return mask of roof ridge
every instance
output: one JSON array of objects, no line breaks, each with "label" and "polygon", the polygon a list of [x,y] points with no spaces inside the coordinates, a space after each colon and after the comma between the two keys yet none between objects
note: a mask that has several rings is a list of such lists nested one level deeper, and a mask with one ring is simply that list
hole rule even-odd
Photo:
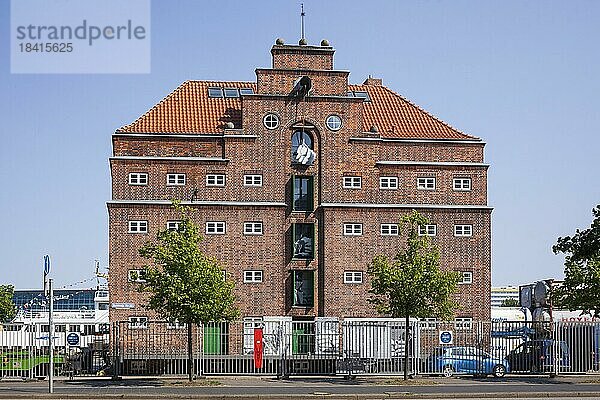
[{"label": "roof ridge", "polygon": [[188,80],[185,82],[200,83],[239,83],[256,85],[256,82],[252,81],[245,81],[231,80],[233,81],[226,80],[228,81],[222,80],[201,80],[191,79],[193,80]]},{"label": "roof ridge", "polygon": [[166,101],[171,98],[174,94],[183,88],[187,84],[191,82],[191,80],[185,80],[180,84],[171,92],[164,97],[157,103],[136,119],[132,122],[117,129],[116,132],[122,132],[139,121],[146,116],[151,112],[156,109]]},{"label": "roof ridge", "polygon": [[[459,134],[467,137],[472,139],[481,140],[479,137],[467,134],[456,128],[449,123],[445,121],[433,114],[424,109],[407,98],[384,85],[379,85],[381,86],[376,86],[382,88],[401,99],[421,112],[425,114]],[[373,85],[364,85],[352,85],[354,86],[369,87],[373,87]]]}]

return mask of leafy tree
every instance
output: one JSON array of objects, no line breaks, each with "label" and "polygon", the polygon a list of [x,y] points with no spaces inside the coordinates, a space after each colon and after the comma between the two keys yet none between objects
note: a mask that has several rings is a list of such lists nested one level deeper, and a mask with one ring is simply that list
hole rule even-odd
[{"label": "leafy tree", "polygon": [[10,285],[0,285],[0,322],[10,322],[14,317],[16,313],[16,308],[13,300],[14,286]]},{"label": "leafy tree", "polygon": [[180,214],[180,222],[177,231],[166,229],[158,232],[156,242],[148,242],[139,250],[140,256],[153,261],[153,265],[145,266],[145,284],[139,289],[150,294],[147,307],[169,321],[187,322],[188,334],[188,374],[191,381],[193,374],[192,345],[192,323],[205,325],[210,322],[229,321],[239,318],[239,310],[234,306],[235,298],[233,293],[234,285],[232,281],[224,279],[222,269],[217,260],[204,254],[199,248],[199,244],[202,240],[198,226],[192,222],[188,214],[189,208],[182,207],[177,201],[172,205]]},{"label": "leafy tree", "polygon": [[404,379],[407,379],[408,351],[408,335],[409,317],[423,318],[430,317],[437,317],[441,319],[449,319],[458,305],[452,298],[452,294],[456,291],[461,273],[449,271],[441,271],[439,265],[439,251],[431,242],[430,237],[417,235],[419,226],[426,225],[429,220],[414,210],[411,214],[406,215],[401,220],[402,229],[407,231],[407,243],[392,260],[383,255],[377,255],[372,261],[368,268],[368,273],[371,277],[370,302],[375,305],[378,312],[390,315],[395,318],[404,317],[406,329]]},{"label": "leafy tree", "polygon": [[507,299],[503,299],[500,306],[503,307],[517,307],[520,305],[518,300],[514,298],[505,298]]},{"label": "leafy tree", "polygon": [[566,254],[565,259],[565,279],[562,285],[555,288],[553,292],[553,305],[572,310],[583,310],[583,314],[589,314],[600,318],[600,204],[591,211],[594,217],[590,228],[580,231],[578,228],[573,236],[559,237],[556,244],[552,248],[555,254],[562,253]]}]

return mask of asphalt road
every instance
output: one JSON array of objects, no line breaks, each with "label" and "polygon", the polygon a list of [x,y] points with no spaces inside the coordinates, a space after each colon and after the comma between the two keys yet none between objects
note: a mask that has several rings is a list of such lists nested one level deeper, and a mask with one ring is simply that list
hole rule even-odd
[{"label": "asphalt road", "polygon": [[[418,397],[431,399],[464,398],[536,398],[552,396],[557,399],[580,398],[600,399],[600,377],[587,377],[571,378],[509,377],[502,379],[489,379],[455,378],[450,379],[428,378],[411,380],[407,386],[400,379],[370,379],[362,378],[352,381],[348,381],[338,378],[295,378],[287,380],[279,380],[272,378],[244,377],[217,377],[196,381],[190,385],[183,379],[170,380],[152,379],[124,379],[120,381],[112,381],[108,379],[93,379],[56,382],[54,398],[73,398],[108,399],[113,397],[128,398],[228,398],[242,399],[247,398],[328,398],[363,399],[403,398]],[[47,392],[48,382],[0,381],[0,399],[43,398]]]}]

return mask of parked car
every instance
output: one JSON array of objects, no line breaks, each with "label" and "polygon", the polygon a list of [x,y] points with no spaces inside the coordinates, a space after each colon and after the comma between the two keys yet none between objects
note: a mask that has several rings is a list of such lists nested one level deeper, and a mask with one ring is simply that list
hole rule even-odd
[{"label": "parked car", "polygon": [[447,377],[451,376],[455,373],[463,373],[472,374],[476,376],[486,376],[491,374],[496,377],[503,377],[509,370],[509,366],[506,360],[492,357],[489,353],[474,347],[437,347],[427,361],[429,369],[432,373],[440,373]]},{"label": "parked car", "polygon": [[[533,373],[554,372],[554,363],[557,362],[561,371],[570,368],[570,363],[569,350],[567,344],[563,341],[556,342],[554,339],[538,339],[524,342],[509,353],[506,359],[512,372],[529,372]],[[559,358],[555,361],[554,354],[555,345],[559,350]]]}]

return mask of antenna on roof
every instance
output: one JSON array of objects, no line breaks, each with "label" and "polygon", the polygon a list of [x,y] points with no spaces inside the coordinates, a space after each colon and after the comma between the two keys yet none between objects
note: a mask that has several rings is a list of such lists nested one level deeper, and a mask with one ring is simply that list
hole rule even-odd
[{"label": "antenna on roof", "polygon": [[301,3],[301,40],[305,40],[304,19],[305,15],[303,4],[304,3]]}]

